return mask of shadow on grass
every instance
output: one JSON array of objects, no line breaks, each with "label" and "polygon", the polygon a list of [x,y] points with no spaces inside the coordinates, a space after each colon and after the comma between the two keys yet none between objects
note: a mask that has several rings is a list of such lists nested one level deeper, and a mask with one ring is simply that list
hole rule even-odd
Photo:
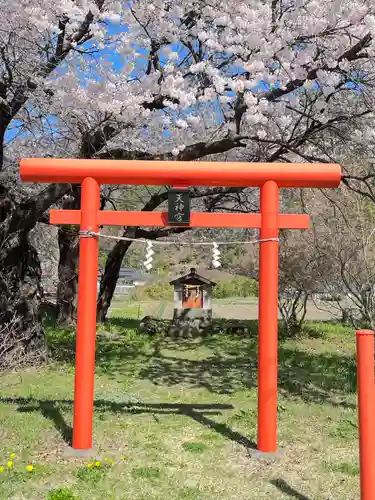
[{"label": "shadow on grass", "polygon": [[[38,404],[38,409],[44,417],[52,421],[55,427],[59,432],[62,438],[66,443],[70,445],[72,441],[72,427],[66,422],[56,401],[41,400]],[[21,406],[17,411],[24,412],[29,412],[28,407]]]},{"label": "shadow on grass", "polygon": [[278,479],[274,480],[271,480],[270,483],[272,484],[282,492],[290,497],[290,498],[298,500],[311,500],[310,498],[300,493],[296,490],[290,486],[282,479]]},{"label": "shadow on grass", "polygon": [[[241,445],[248,449],[256,449],[256,444],[238,432],[233,430],[225,424],[217,422],[210,417],[222,415],[222,410],[231,410],[235,408],[231,405],[227,404],[186,404],[164,403],[153,404],[143,403],[119,403],[103,400],[95,400],[94,405],[95,411],[104,412],[136,414],[169,415],[181,415],[191,418],[200,424],[215,431],[224,437]],[[65,442],[70,446],[72,441],[72,428],[66,422],[62,414],[62,410],[71,410],[74,402],[70,400],[42,400],[30,398],[17,397],[19,398],[0,398],[0,403],[18,405],[17,411],[24,413],[40,411],[43,416],[51,420]]]},{"label": "shadow on grass", "polygon": [[[137,378],[149,380],[156,385],[170,386],[180,384],[193,388],[205,388],[215,394],[232,394],[234,391],[257,387],[257,321],[245,322],[249,333],[240,335],[217,334],[200,339],[186,339],[174,340],[166,338],[149,337],[140,334],[135,330],[129,330],[130,326],[136,324],[138,320],[128,320],[116,318],[116,337],[98,335],[96,359],[97,373],[104,373],[113,379],[124,378],[130,379]],[[356,365],[355,356],[342,355],[335,352],[319,352],[299,347],[298,342],[283,342],[282,331],[279,346],[279,392],[285,396],[299,398],[307,402],[318,403],[328,403],[354,408],[345,399],[345,395],[356,392]],[[74,334],[70,332],[55,332],[51,337],[51,346],[55,359],[68,362],[74,362]],[[312,327],[311,336],[319,336]],[[109,333],[114,324],[108,326]]]},{"label": "shadow on grass", "polygon": [[[202,339],[198,345],[196,341],[165,341],[162,349],[142,367],[139,376],[152,381],[158,385],[173,385],[182,383],[194,387],[203,387],[214,393],[229,394],[245,388],[255,388],[257,384],[257,362],[258,352],[257,321],[246,322],[248,334],[239,336],[218,335]],[[354,406],[345,401],[345,395],[356,392],[356,363],[355,356],[348,356],[333,352],[321,352],[299,348],[297,339],[294,343],[283,341],[285,333],[281,330],[278,354],[279,358],[279,374],[278,385],[280,393],[289,397],[301,398],[304,402],[321,403],[329,403],[354,408]],[[205,348],[206,354],[205,359],[194,359],[191,353],[200,348]],[[314,338],[323,337],[325,332],[319,333],[312,327],[307,330],[307,335]],[[184,351],[189,351],[189,356],[183,356]]]}]

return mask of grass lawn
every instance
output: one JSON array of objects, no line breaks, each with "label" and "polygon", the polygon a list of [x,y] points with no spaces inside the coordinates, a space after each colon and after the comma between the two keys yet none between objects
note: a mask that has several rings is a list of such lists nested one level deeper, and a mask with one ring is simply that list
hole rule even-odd
[{"label": "grass lawn", "polygon": [[[108,325],[98,331],[94,432],[96,455],[91,459],[73,459],[66,456],[71,434],[74,367],[74,332],[49,329],[48,334],[53,356],[50,365],[41,369],[30,369],[0,377],[0,464],[5,468],[0,474],[0,499],[105,500],[193,500],[287,499],[308,500],[346,500],[359,498],[359,481],[356,413],[354,331],[336,325],[308,323],[305,336],[297,341],[281,340],[279,351],[279,438],[280,456],[275,460],[260,459],[254,453],[256,434],[256,323],[250,323],[251,335],[246,338],[217,335],[207,339],[179,341],[152,339],[137,334],[137,319],[112,318]],[[35,467],[32,471],[25,470],[27,465]]]}]

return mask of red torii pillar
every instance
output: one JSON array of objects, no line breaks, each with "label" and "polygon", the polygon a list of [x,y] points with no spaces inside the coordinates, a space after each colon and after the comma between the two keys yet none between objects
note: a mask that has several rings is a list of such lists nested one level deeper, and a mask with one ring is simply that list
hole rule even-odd
[{"label": "red torii pillar", "polygon": [[124,212],[100,211],[100,184],[195,186],[211,186],[260,187],[260,214],[216,213],[192,213],[190,227],[240,228],[251,227],[260,229],[260,239],[264,240],[260,245],[259,297],[258,416],[258,449],[263,452],[275,452],[277,448],[278,295],[278,229],[305,229],[309,227],[309,217],[305,215],[279,214],[279,188],[337,188],[341,180],[341,167],[334,164],[324,164],[185,162],[61,159],[43,159],[33,158],[21,160],[20,173],[21,179],[26,182],[51,183],[73,183],[82,185],[81,198],[81,210],[50,210],[50,224],[78,224],[81,231],[79,269],[78,306],[78,318],[76,342],[76,364],[73,433],[73,448],[86,450],[92,448],[92,431],[94,388],[98,251],[98,238],[88,233],[98,231],[99,225],[138,226],[168,226],[167,212]]}]

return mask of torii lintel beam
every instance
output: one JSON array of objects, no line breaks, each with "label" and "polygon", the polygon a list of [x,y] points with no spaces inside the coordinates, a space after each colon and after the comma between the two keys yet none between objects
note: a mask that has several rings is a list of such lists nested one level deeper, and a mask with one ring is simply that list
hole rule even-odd
[{"label": "torii lintel beam", "polygon": [[340,166],[335,164],[316,163],[312,164],[302,163],[259,163],[237,162],[200,162],[116,160],[33,158],[21,160],[20,167],[21,180],[25,182],[54,183],[70,183],[81,184],[85,178],[93,178],[101,184],[152,185],[254,187],[259,187],[268,181],[274,181],[279,187],[290,188],[331,188],[338,187],[342,176]]}]

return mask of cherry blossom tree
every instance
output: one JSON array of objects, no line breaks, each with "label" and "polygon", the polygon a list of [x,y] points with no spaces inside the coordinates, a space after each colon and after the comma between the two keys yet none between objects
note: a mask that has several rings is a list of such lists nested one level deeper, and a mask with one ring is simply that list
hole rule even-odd
[{"label": "cherry blossom tree", "polygon": [[[324,150],[325,136],[329,136],[335,147],[347,139],[348,133],[371,114],[373,41],[371,35],[373,12],[372,6],[331,3],[323,6],[317,2],[301,3],[287,2],[237,2],[226,7],[220,2],[183,2],[179,3],[160,2],[149,10],[149,3],[136,2],[128,13],[129,38],[137,40],[137,50],[141,47],[148,56],[146,74],[154,95],[158,89],[165,96],[163,112],[156,111],[153,118],[160,117],[162,128],[174,132],[175,145],[170,153],[160,158],[188,160],[202,158],[210,146],[210,154],[226,155],[228,159],[252,161],[313,161],[329,161],[333,159]],[[116,277],[128,244],[120,241],[110,253],[101,289],[98,311],[103,320],[114,290]],[[97,156],[117,158],[135,157],[125,145],[107,145]],[[135,156],[146,159],[156,159],[155,152],[149,149]],[[205,119],[208,113],[215,117],[213,122]],[[207,136],[205,141],[197,142],[197,137]],[[181,101],[181,90],[187,98]],[[152,130],[148,138],[152,143]]]},{"label": "cherry blossom tree", "polygon": [[[0,33],[0,167],[2,172],[0,191],[0,322],[2,353],[17,352],[17,359],[22,359],[22,352],[27,359],[30,352],[43,352],[45,348],[43,331],[38,319],[39,306],[41,297],[40,280],[41,271],[37,253],[30,242],[29,233],[48,208],[55,203],[70,190],[70,186],[52,185],[37,191],[17,190],[17,177],[12,177],[18,157],[7,144],[22,128],[25,135],[33,131],[42,119],[43,104],[58,98],[54,89],[49,87],[49,82],[53,82],[62,73],[68,72],[73,54],[85,57],[87,43],[96,37],[99,44],[106,41],[104,21],[120,12],[120,2],[106,2],[102,0],[73,2],[69,1],[53,2],[39,0],[34,2],[26,0],[17,3],[5,1],[0,2],[2,17]],[[13,147],[20,154],[23,148],[21,144]],[[41,154],[35,141],[36,154]],[[33,148],[29,145],[28,152]]]},{"label": "cherry blossom tree", "polygon": [[[114,0],[48,2],[44,0],[25,0],[15,7],[3,0],[0,4],[5,21],[0,29],[0,134],[3,140],[1,158],[5,153],[13,167],[25,149],[19,146],[20,138],[7,147],[9,137],[20,134],[27,150],[34,148],[34,155],[42,154],[40,146],[48,135],[53,154],[85,158],[198,160],[207,156],[214,159],[219,156],[246,161],[331,161],[324,146],[328,136],[335,148],[350,130],[357,129],[372,116],[374,47],[373,34],[375,23],[374,8],[370,1],[357,0],[301,1],[283,0],[235,1],[225,4],[218,0],[138,0],[125,3]],[[18,321],[23,331],[36,321],[40,272],[36,254],[29,242],[28,232],[52,205],[62,200],[71,207],[79,201],[79,186],[55,185],[17,197],[5,181],[1,185],[2,214],[0,224],[2,247],[0,259],[3,272],[0,291],[3,324],[15,313],[29,318]],[[109,305],[122,259],[129,245],[119,241],[110,253],[100,291],[99,310],[103,319]],[[143,209],[153,210],[166,199],[166,189],[145,199]],[[223,190],[197,190],[195,196],[223,196]],[[124,234],[145,235],[144,231],[124,228]],[[149,234],[157,238],[169,233],[164,231]]]},{"label": "cherry blossom tree", "polygon": [[317,306],[323,310],[328,308],[334,313],[357,328],[373,328],[375,324],[375,289],[374,284],[375,274],[374,229],[375,211],[373,202],[366,197],[343,185],[339,190],[332,192],[323,191],[318,193],[303,193],[304,203],[314,211],[315,217],[314,231],[310,236],[313,257],[308,260],[315,262],[313,275],[317,284],[331,296],[328,306],[321,303]]}]

